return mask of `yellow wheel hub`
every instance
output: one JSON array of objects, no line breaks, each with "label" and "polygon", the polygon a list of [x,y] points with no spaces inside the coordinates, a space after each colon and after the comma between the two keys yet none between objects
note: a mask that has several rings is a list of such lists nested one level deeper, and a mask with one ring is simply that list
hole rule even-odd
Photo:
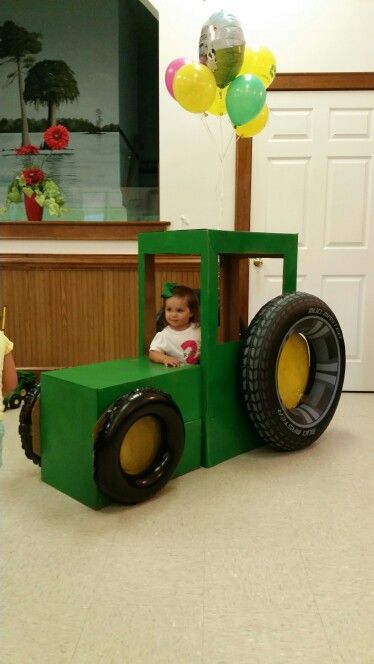
[{"label": "yellow wheel hub", "polygon": [[306,340],[300,333],[294,333],[288,338],[281,351],[278,363],[277,376],[278,393],[283,404],[287,409],[295,408],[301,401],[305,391],[308,382],[310,365],[310,358],[308,345]]},{"label": "yellow wheel hub", "polygon": [[146,416],[136,421],[130,428],[125,435],[122,442],[120,450],[120,464],[122,469],[126,474],[133,475],[137,475],[146,471],[150,466],[154,460],[160,447],[162,436],[162,428],[158,419],[153,416]]}]

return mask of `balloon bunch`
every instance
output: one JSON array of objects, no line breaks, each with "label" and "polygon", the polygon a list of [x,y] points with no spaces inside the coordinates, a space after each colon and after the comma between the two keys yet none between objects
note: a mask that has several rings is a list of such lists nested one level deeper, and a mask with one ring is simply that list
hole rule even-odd
[{"label": "balloon bunch", "polygon": [[276,73],[276,64],[274,56],[270,50],[263,46],[256,50],[246,47],[243,31],[237,18],[223,10],[212,15],[202,27],[199,44],[199,63],[183,57],[173,60],[168,66],[165,73],[165,82],[170,95],[186,110],[193,113],[204,113],[220,116],[227,114],[238,136],[243,137],[252,137],[261,131],[267,123],[269,112],[266,102],[266,89],[272,82]]}]

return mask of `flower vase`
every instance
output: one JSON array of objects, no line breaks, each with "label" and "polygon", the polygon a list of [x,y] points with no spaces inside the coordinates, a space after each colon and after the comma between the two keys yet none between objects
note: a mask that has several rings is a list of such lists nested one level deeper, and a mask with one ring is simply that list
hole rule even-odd
[{"label": "flower vase", "polygon": [[43,207],[39,205],[35,199],[35,194],[30,197],[24,194],[24,203],[27,219],[30,221],[41,221],[43,216]]}]

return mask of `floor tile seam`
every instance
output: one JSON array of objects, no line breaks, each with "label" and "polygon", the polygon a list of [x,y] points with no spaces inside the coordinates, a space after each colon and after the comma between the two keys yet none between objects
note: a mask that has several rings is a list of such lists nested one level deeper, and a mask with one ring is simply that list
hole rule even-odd
[{"label": "floor tile seam", "polygon": [[[349,556],[353,554],[355,563],[353,569],[359,571],[363,569],[374,570],[374,550],[366,552],[361,545],[356,550],[352,551],[351,547],[333,547],[331,550],[331,555],[329,559],[323,558],[322,560],[324,569],[332,569],[336,571],[337,567],[337,556],[343,556],[338,559],[344,561],[345,563],[350,562]],[[357,596],[358,598],[371,597],[373,593],[373,586],[368,583],[365,587],[364,594],[361,588],[355,591],[350,591],[342,592],[338,597],[353,597]],[[316,560],[316,549],[300,548],[303,557],[303,561],[307,568]],[[321,599],[320,593],[314,591],[313,593],[316,599]],[[364,561],[368,565],[361,565]],[[311,555],[313,560],[309,562]],[[367,574],[364,580],[367,581]],[[322,559],[319,555],[317,559]],[[324,552],[322,555],[327,556]]]},{"label": "floor tile seam", "polygon": [[[304,569],[307,581],[310,591],[314,607],[319,618],[325,638],[331,657],[332,664],[335,660],[333,649],[334,644],[331,642],[326,625],[321,612],[316,596],[314,592],[312,582],[308,570],[307,564],[304,557],[302,550],[300,548],[300,556]],[[343,660],[344,663],[344,657]]]},{"label": "floor tile seam", "polygon": [[[36,543],[36,547],[33,551],[33,555],[38,556],[40,552],[47,558],[48,562],[54,561],[63,564],[67,559],[74,560],[74,565],[82,564],[83,565],[87,563],[87,561],[82,554],[80,561],[73,558],[75,553],[79,552],[83,554],[88,549],[87,544],[92,544],[92,542],[83,542],[75,543],[68,540],[59,543],[52,539],[51,541],[45,539]],[[95,553],[102,558],[106,560],[112,545],[109,543],[103,543],[100,548],[95,550]],[[17,545],[17,552],[23,545],[25,549],[27,549],[27,545],[35,540],[28,535],[25,535]],[[62,549],[61,559],[57,559],[55,555],[57,549],[60,553]],[[102,563],[99,563],[97,570],[101,570]],[[11,555],[13,560],[15,551],[12,551]]]},{"label": "floor tile seam", "polygon": [[205,627],[206,611],[206,601],[207,579],[207,543],[208,539],[207,530],[207,526],[204,531],[204,538],[203,561],[203,587],[202,610],[202,622],[201,645],[201,664],[205,664],[207,662],[206,657],[206,650],[207,646],[206,641]]},{"label": "floor tile seam", "polygon": [[0,566],[0,576],[4,570],[6,572],[6,568],[10,563],[13,559],[14,556],[20,548],[24,541],[27,537],[27,535],[23,534],[20,539],[17,543],[14,549],[9,555],[7,560],[4,564]]},{"label": "floor tile seam", "polygon": [[[272,600],[271,592],[269,587],[266,583],[267,605],[261,608],[257,606],[252,612],[255,615],[262,615],[265,613],[276,613],[280,610],[286,613],[293,610],[290,605],[286,607],[279,605],[275,605]],[[295,546],[291,550],[284,547],[281,549],[288,553],[288,558],[292,557],[300,566],[303,572],[309,588],[310,590],[310,585],[308,577],[306,573],[304,562],[302,558],[300,550]],[[312,613],[316,613],[319,617],[318,609],[315,605],[313,597],[313,609]],[[266,559],[261,558],[266,566],[270,560],[268,556]],[[271,558],[272,562],[277,559],[277,555]],[[257,557],[261,556],[261,552],[257,552]],[[207,592],[205,592],[203,597],[207,598]],[[207,603],[205,600],[205,605],[207,608]],[[311,592],[309,596],[313,596]],[[307,609],[309,612],[309,607]],[[301,609],[299,609],[300,613]],[[227,600],[226,605],[227,607]]]},{"label": "floor tile seam", "polygon": [[[77,639],[70,659],[69,660],[69,664],[76,664],[74,659],[85,629],[87,623],[92,612],[91,610],[92,606],[96,603],[97,599],[94,593],[93,594],[91,601],[88,601],[86,613],[85,618],[82,623],[81,627],[79,631],[79,635],[77,635]],[[99,568],[95,573],[95,577],[99,575],[99,570],[102,570],[106,563],[109,557],[109,553],[111,548],[112,547],[108,546],[106,552],[106,556],[102,558],[102,563]],[[95,591],[95,586],[93,581],[92,588]]]}]

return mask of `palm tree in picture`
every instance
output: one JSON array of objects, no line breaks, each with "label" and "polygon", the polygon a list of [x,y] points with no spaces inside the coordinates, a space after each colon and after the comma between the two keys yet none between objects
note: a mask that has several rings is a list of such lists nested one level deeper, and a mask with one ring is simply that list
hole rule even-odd
[{"label": "palm tree in picture", "polygon": [[37,54],[42,50],[41,37],[39,33],[30,32],[24,28],[15,24],[13,21],[5,21],[0,28],[0,60],[4,60],[0,64],[15,63],[16,69],[7,75],[9,85],[17,78],[19,94],[22,125],[22,146],[30,145],[30,140],[25,101],[23,95],[24,88],[23,71],[27,71],[34,63],[34,59],[31,54]]},{"label": "palm tree in picture", "polygon": [[65,62],[60,60],[44,60],[37,63],[29,69],[25,81],[24,98],[27,103],[33,103],[37,109],[41,105],[48,105],[48,127],[57,124],[57,110],[61,103],[73,102],[79,95],[79,89],[73,72]]},{"label": "palm tree in picture", "polygon": [[101,132],[101,129],[103,121],[103,113],[101,109],[99,108],[97,108],[95,112],[96,112],[96,128],[98,132]]}]

